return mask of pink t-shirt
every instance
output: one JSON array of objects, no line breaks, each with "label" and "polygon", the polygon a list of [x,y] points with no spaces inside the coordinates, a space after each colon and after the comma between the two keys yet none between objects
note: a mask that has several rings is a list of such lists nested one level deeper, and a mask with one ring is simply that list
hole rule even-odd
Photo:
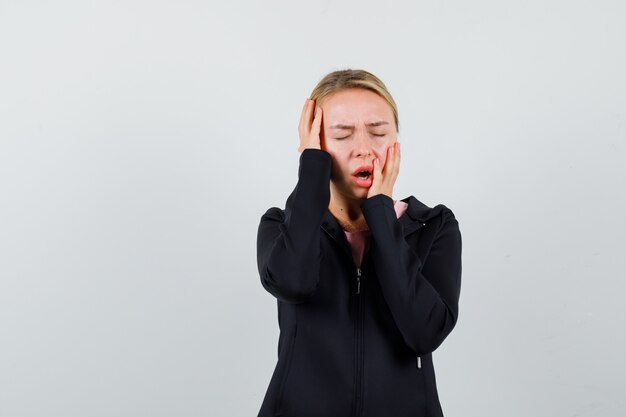
[{"label": "pink t-shirt", "polygon": [[[347,240],[351,247],[355,265],[360,266],[365,252],[369,249],[369,245],[371,236],[371,232],[368,230],[353,232],[349,232],[344,230]],[[408,204],[400,200],[394,200],[394,209],[396,213],[396,217],[398,218],[406,211]]]}]

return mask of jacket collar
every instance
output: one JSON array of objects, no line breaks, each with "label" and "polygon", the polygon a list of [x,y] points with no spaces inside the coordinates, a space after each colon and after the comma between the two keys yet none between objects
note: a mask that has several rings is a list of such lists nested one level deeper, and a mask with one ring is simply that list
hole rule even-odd
[{"label": "jacket collar", "polygon": [[329,234],[331,238],[337,242],[348,255],[352,258],[352,253],[351,249],[344,232],[340,225],[336,219],[327,209],[323,217],[321,226],[324,231]]},{"label": "jacket collar", "polygon": [[[411,195],[401,200],[408,204],[407,210],[399,219],[405,237],[424,226],[427,221],[440,214],[443,207],[442,205],[438,205],[432,208],[429,207]],[[321,226],[324,231],[339,244],[351,258],[352,252],[343,230],[329,210],[326,210],[323,217]],[[295,188],[287,199],[285,210],[290,210],[297,188]]]},{"label": "jacket collar", "polygon": [[[426,222],[439,214],[441,210],[441,206],[429,207],[412,196],[400,200],[408,204],[407,211],[398,219],[401,225],[405,237],[424,226]],[[324,214],[321,226],[323,230],[333,238],[343,249],[348,255],[352,256],[352,252],[348,243],[343,229],[328,209]]]},{"label": "jacket collar", "polygon": [[400,200],[408,204],[406,212],[398,219],[403,227],[404,235],[406,236],[423,226],[431,219],[439,215],[443,207],[439,205],[433,208],[429,207],[411,195],[410,197]]}]

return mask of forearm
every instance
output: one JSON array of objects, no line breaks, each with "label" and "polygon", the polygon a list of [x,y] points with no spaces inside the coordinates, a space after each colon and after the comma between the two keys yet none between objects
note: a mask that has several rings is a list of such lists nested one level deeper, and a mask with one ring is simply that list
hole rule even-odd
[{"label": "forearm", "polygon": [[434,351],[452,330],[457,322],[461,272],[461,239],[458,223],[450,210],[444,211],[444,218],[427,257],[423,261],[405,239],[402,227],[396,217],[391,198],[385,195],[377,195],[365,201],[362,205],[363,212],[372,234],[372,256],[382,292],[398,328],[408,346],[417,353],[426,353]]},{"label": "forearm", "polygon": [[330,197],[329,184],[330,180],[331,158],[327,152],[319,150],[305,149],[301,155],[298,182],[287,202],[284,214],[278,209],[271,209],[262,217],[258,232],[257,245],[258,265],[262,283],[267,290],[281,300],[289,302],[300,302],[314,294],[319,280],[320,247],[321,231],[320,226],[324,215],[327,210]]}]

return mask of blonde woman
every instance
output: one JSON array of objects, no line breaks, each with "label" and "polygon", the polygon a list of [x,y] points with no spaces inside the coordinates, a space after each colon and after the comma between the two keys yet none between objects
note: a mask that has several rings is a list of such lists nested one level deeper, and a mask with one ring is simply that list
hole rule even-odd
[{"label": "blonde woman", "polygon": [[363,69],[331,72],[320,81],[303,107],[299,126],[300,146],[300,165],[297,185],[286,201],[285,209],[272,207],[262,216],[258,231],[257,251],[258,267],[263,287],[277,298],[279,327],[278,360],[259,413],[259,417],[361,417],[443,416],[438,398],[432,354],[453,329],[457,321],[461,281],[461,233],[453,212],[442,203],[430,208],[413,196],[393,200],[393,188],[399,173],[401,149],[398,139],[398,114],[395,102],[382,81]]}]

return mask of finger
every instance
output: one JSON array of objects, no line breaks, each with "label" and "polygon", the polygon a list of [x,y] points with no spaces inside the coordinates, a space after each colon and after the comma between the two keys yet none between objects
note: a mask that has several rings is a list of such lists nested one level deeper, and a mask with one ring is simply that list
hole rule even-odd
[{"label": "finger", "polygon": [[303,107],[299,124],[299,129],[300,133],[304,134],[308,134],[310,128],[312,116],[312,106],[313,100],[307,99]]},{"label": "finger", "polygon": [[386,148],[386,157],[385,164],[383,168],[383,172],[385,175],[392,170],[392,168],[394,161],[395,156],[394,151],[394,144],[392,144]]},{"label": "finger", "polygon": [[313,121],[311,131],[311,135],[318,137],[321,129],[322,115],[322,108],[318,107]]},{"label": "finger", "polygon": [[387,157],[384,168],[382,182],[381,187],[386,191],[381,191],[389,196],[392,191],[395,180],[397,176],[396,169],[397,171],[397,153],[395,143],[390,145],[387,149]]},{"label": "finger", "polygon": [[380,162],[378,158],[375,158],[373,162],[374,162],[373,166],[374,170],[373,184],[380,184],[382,181],[382,168],[381,170]]},{"label": "finger", "polygon": [[392,173],[396,173],[400,167],[400,145],[398,142],[394,142],[391,149],[392,153],[391,162],[390,172]]},{"label": "finger", "polygon": [[399,142],[397,142],[397,159],[396,176],[398,172],[399,173],[401,157],[401,151],[400,147],[401,147]]},{"label": "finger", "polygon": [[301,129],[303,125],[303,121],[305,117],[306,110],[308,106],[308,99],[306,99],[302,108],[300,117],[299,122],[299,129]]},{"label": "finger", "polygon": [[385,178],[390,187],[393,187],[397,178],[399,172],[400,158],[399,145],[397,142],[392,145],[392,154],[389,165],[388,169],[385,174]]},{"label": "finger", "polygon": [[315,105],[315,101],[309,99],[308,101],[308,105],[306,113],[306,124],[305,126],[307,130],[307,132],[310,132],[311,126],[313,122],[314,116]]},{"label": "finger", "polygon": [[390,157],[391,157],[390,161],[390,165],[389,172],[392,173],[394,172],[398,164],[398,151],[397,142],[395,142],[391,145],[390,150]]},{"label": "finger", "polygon": [[369,190],[368,194],[368,198],[381,193],[382,183],[383,182],[382,171],[380,164],[380,160],[376,157],[373,161],[373,169],[374,173],[372,183]]},{"label": "finger", "polygon": [[393,175],[397,170],[399,166],[399,152],[398,143],[396,142],[392,145],[391,150],[391,159],[390,164],[389,173]]}]

